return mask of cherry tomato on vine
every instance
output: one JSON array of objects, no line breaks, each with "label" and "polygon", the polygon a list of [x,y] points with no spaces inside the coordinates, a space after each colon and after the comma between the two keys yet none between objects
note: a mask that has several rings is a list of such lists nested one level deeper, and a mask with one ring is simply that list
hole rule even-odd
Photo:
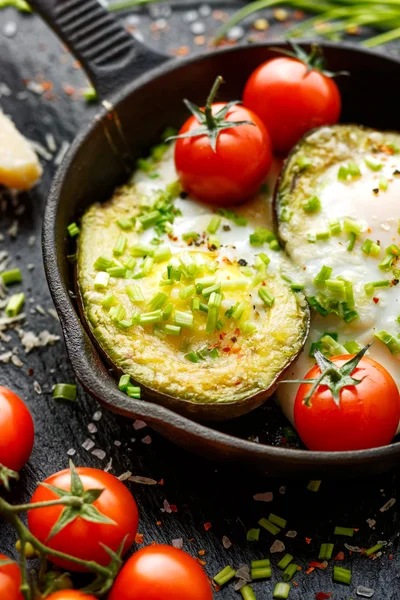
[{"label": "cherry tomato on vine", "polygon": [[[114,476],[101,470],[90,468],[75,468],[71,464],[71,468],[57,473],[46,479],[43,485],[39,486],[31,499],[31,503],[44,502],[57,499],[62,494],[61,490],[66,490],[67,494],[81,498],[82,504],[80,508],[66,507],[58,505],[28,511],[28,526],[31,533],[50,548],[86,561],[94,561],[102,565],[108,565],[111,560],[101,543],[117,552],[126,536],[123,554],[131,547],[136,535],[138,523],[138,512],[135,500],[127,488]],[[73,563],[65,559],[49,555],[49,559],[55,564],[71,571],[86,571],[85,566]],[[99,496],[97,490],[103,490]],[[59,521],[62,512],[63,520]],[[59,489],[58,493],[54,488]]]},{"label": "cherry tomato on vine", "polygon": [[29,458],[33,447],[34,439],[34,427],[32,418],[28,409],[22,400],[14,393],[8,389],[0,386],[0,463],[11,470],[18,471],[25,465]]},{"label": "cherry tomato on vine", "polygon": [[201,201],[221,206],[237,204],[256,194],[270,169],[272,158],[270,138],[260,119],[251,111],[235,103],[212,103],[222,79],[217,78],[205,108],[201,109],[186,100],[186,105],[193,114],[180,129],[175,146],[175,166],[184,191]]},{"label": "cherry tomato on vine", "polygon": [[243,97],[244,105],[258,115],[270,134],[274,151],[281,153],[286,153],[296,144],[307,131],[319,126],[335,124],[339,119],[341,108],[341,100],[340,93],[331,73],[324,71],[322,59],[316,50],[309,55],[296,46],[296,52],[289,56],[278,57],[267,61],[258,67],[251,75],[246,84]]},{"label": "cherry tomato on vine", "polygon": [[211,586],[202,568],[193,558],[183,551],[168,545],[156,545],[143,548],[134,554],[125,564],[119,574],[107,600],[212,600],[212,593]]},{"label": "cherry tomato on vine", "polygon": [[[294,411],[295,425],[301,439],[310,450],[331,451],[358,450],[378,447],[389,444],[395,435],[400,420],[400,394],[394,379],[384,367],[373,359],[363,356],[340,355],[329,359],[333,366],[340,369],[342,379],[337,383],[324,380],[325,385],[318,385],[314,393],[309,397],[312,386],[304,383],[300,386],[295,400]],[[306,374],[305,379],[315,379],[321,375],[320,366],[316,365]],[[336,402],[332,392],[338,384]],[[354,380],[359,382],[354,385]]]},{"label": "cherry tomato on vine", "polygon": [[95,596],[86,594],[78,590],[62,590],[54,593],[46,597],[46,600],[97,600]]},{"label": "cherry tomato on vine", "polygon": [[[20,593],[21,579],[21,575],[19,567],[16,563],[11,561],[7,556],[0,554],[0,596],[1,600],[24,600],[21,591]],[[10,563],[6,565],[6,561],[10,561]]]}]

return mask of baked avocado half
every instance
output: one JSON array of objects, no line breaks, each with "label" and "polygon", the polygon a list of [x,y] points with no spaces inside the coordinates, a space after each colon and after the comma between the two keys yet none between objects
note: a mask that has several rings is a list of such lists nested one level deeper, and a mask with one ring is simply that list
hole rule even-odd
[{"label": "baked avocado half", "polygon": [[[301,379],[315,362],[313,354],[316,347],[328,356],[357,352],[364,345],[374,342],[368,354],[385,367],[400,387],[400,201],[400,133],[378,131],[354,125],[336,125],[317,129],[305,136],[294,149],[284,165],[276,191],[275,206],[278,234],[292,264],[292,277],[304,290],[311,307],[311,320],[310,333],[303,351],[287,373],[286,380]],[[279,387],[278,394],[284,412],[293,423],[293,406],[297,388],[295,384],[284,384]]]},{"label": "baked avocado half", "polygon": [[285,258],[273,233],[266,228],[261,228],[260,206],[253,203],[245,217],[224,209],[221,215],[181,194],[173,167],[172,151],[168,153],[156,167],[157,178],[143,170],[135,174],[130,184],[118,189],[110,202],[93,204],[85,213],[81,221],[77,265],[77,280],[83,313],[92,334],[106,359],[121,373],[129,374],[134,382],[142,388],[142,398],[151,400],[200,420],[225,420],[245,414],[265,401],[273,392],[281,375],[301,351],[308,333],[309,311],[303,294],[292,290],[290,284],[279,274]]}]

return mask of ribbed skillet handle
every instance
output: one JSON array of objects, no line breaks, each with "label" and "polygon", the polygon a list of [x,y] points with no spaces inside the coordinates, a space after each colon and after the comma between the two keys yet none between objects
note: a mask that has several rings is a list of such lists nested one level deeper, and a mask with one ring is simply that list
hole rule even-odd
[{"label": "ribbed skillet handle", "polygon": [[97,0],[28,0],[32,9],[42,16],[51,28],[62,40],[81,63],[101,98],[104,98],[146,71],[165,62],[167,58],[146,48],[136,40],[123,28],[114,15],[101,6]]}]

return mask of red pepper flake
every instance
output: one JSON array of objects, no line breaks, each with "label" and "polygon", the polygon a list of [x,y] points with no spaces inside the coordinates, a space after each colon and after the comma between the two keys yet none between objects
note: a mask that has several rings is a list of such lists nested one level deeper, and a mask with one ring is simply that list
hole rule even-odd
[{"label": "red pepper flake", "polygon": [[293,14],[293,18],[297,21],[302,20],[305,18],[305,13],[301,10],[295,10]]},{"label": "red pepper flake", "polygon": [[307,575],[314,571],[315,570],[314,567],[310,567],[305,571],[306,575]]},{"label": "red pepper flake", "polygon": [[178,511],[178,509],[176,505],[172,504],[170,506],[171,511],[175,513],[179,512]]},{"label": "red pepper flake", "polygon": [[234,332],[235,335],[237,336],[241,335],[239,334],[241,333],[239,328],[236,328]]},{"label": "red pepper flake", "polygon": [[209,522],[206,522],[204,525],[205,532],[206,531],[208,531],[212,526],[213,525]]},{"label": "red pepper flake", "polygon": [[153,540],[150,545],[153,546],[155,546],[159,544],[154,540]]},{"label": "red pepper flake", "polygon": [[393,555],[391,554],[389,554],[388,557],[389,560],[393,560]]},{"label": "red pepper flake", "polygon": [[215,20],[219,21],[223,21],[223,22],[227,21],[229,17],[228,13],[225,12],[221,10],[214,10],[212,13],[212,18]]},{"label": "red pepper flake", "polygon": [[297,581],[292,580],[292,584],[296,586],[300,585],[296,582]]},{"label": "red pepper flake", "polygon": [[195,538],[192,538],[188,539],[188,542],[192,542],[195,541]]},{"label": "red pepper flake", "polygon": [[231,348],[229,346],[225,346],[227,347],[222,348],[222,351],[227,353],[231,351]]},{"label": "red pepper flake", "polygon": [[205,550],[199,550],[198,553],[200,556],[204,556],[206,552]]},{"label": "red pepper flake", "polygon": [[289,442],[288,441],[285,437],[281,437],[280,442],[281,444],[285,445]]},{"label": "red pepper flake", "polygon": [[373,302],[376,304],[380,303],[379,302],[379,298],[375,297],[373,297]]},{"label": "red pepper flake", "polygon": [[307,544],[310,544],[312,540],[311,538],[305,537],[305,540]]},{"label": "red pepper flake", "polygon": [[322,592],[318,592],[317,594],[316,592],[315,599],[318,600],[327,600],[332,596],[332,592],[326,593]]},{"label": "red pepper flake", "polygon": [[219,592],[221,588],[215,581],[208,577],[209,580],[212,586],[216,592]]},{"label": "red pepper flake", "polygon": [[139,533],[136,533],[135,539],[135,543],[139,545],[141,545],[142,544],[144,539],[144,535]]},{"label": "red pepper flake", "polygon": [[206,561],[202,560],[201,559],[197,557],[196,560],[201,566],[205,566],[207,564]]},{"label": "red pepper flake", "polygon": [[162,479],[158,482],[158,486],[159,485],[163,486],[164,484],[164,479]]},{"label": "red pepper flake", "polygon": [[359,528],[353,528],[354,530],[354,532],[358,532],[359,530]]},{"label": "red pepper flake", "polygon": [[157,521],[156,524],[158,526],[162,526],[162,522],[161,521]]},{"label": "red pepper flake", "polygon": [[227,333],[223,332],[221,333],[220,334],[220,339],[223,340],[225,338],[226,334]]},{"label": "red pepper flake", "polygon": [[63,87],[63,88],[65,92],[68,96],[73,96],[75,93],[75,89],[72,85],[68,84],[64,84]]},{"label": "red pepper flake", "polygon": [[190,49],[189,46],[185,45],[170,50],[170,54],[173,56],[179,57],[186,56],[190,53]]},{"label": "red pepper flake", "polygon": [[328,566],[328,563],[326,561],[322,562],[318,562],[314,561],[309,563],[309,567],[317,568],[323,570]]},{"label": "red pepper flake", "polygon": [[384,145],[381,145],[379,149],[383,152],[389,155],[393,155],[395,150],[394,149],[393,147],[389,147],[383,144]]},{"label": "red pepper flake", "polygon": [[344,553],[345,552],[341,551],[335,556],[337,557],[334,557],[334,560],[341,561],[343,561],[345,557]]}]

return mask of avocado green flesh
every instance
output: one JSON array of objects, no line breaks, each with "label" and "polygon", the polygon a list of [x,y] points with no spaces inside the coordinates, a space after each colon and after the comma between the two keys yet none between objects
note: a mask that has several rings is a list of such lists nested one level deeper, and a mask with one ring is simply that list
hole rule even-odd
[{"label": "avocado green flesh", "polygon": [[[242,320],[224,318],[225,308],[221,308],[220,317],[224,323],[221,330],[210,333],[205,332],[206,314],[199,312],[195,314],[193,330],[183,328],[180,336],[156,337],[152,325],[137,325],[124,329],[110,319],[109,308],[104,308],[101,303],[106,294],[114,294],[129,316],[135,311],[146,312],[146,305],[157,292],[172,294],[175,308],[190,313],[190,302],[185,304],[167,287],[158,287],[170,261],[157,263],[149,275],[143,279],[129,280],[111,277],[106,290],[95,290],[94,283],[97,273],[94,264],[100,255],[112,257],[116,240],[122,233],[127,239],[127,250],[122,258],[129,258],[129,248],[136,243],[148,243],[155,235],[153,230],[138,233],[133,229],[123,232],[117,224],[117,219],[135,216],[139,212],[145,184],[152,188],[156,185],[161,189],[176,176],[171,166],[171,152],[159,167],[160,176],[156,183],[147,181],[147,175],[136,174],[130,184],[118,190],[109,202],[102,204],[93,204],[82,217],[78,253],[77,278],[84,314],[94,337],[109,361],[121,371],[132,376],[132,380],[152,392],[151,397],[158,394],[196,405],[229,405],[243,403],[257,395],[266,398],[273,389],[278,378],[301,350],[308,331],[308,308],[303,295],[292,291],[289,284],[279,274],[285,263],[284,252],[270,252],[268,247],[249,247],[249,233],[261,225],[267,225],[260,216],[260,202],[250,202],[251,208],[243,210],[250,222],[246,227],[238,228],[230,221],[222,217],[220,230],[221,246],[219,250],[209,251],[207,246],[189,247],[181,239],[182,230],[204,232],[213,214],[213,210],[188,199],[184,202],[176,196],[175,203],[183,212],[174,222],[172,236],[161,235],[161,245],[168,245],[175,257],[189,251],[191,257],[200,252],[206,261],[218,261],[216,276],[225,279],[243,278],[237,259],[246,254],[248,265],[261,252],[266,252],[272,258],[265,277],[266,287],[275,300],[271,308],[264,306],[250,282],[247,290],[224,290],[224,302],[247,299],[247,307]],[[196,351],[205,347],[218,347],[219,356],[213,360],[208,358],[197,363],[190,362],[185,356],[192,350]],[[132,303],[124,288],[132,282],[140,287],[146,299],[144,303]],[[256,323],[256,331],[244,335],[240,330],[244,319]],[[237,243],[223,245],[224,235],[236,235]],[[146,398],[145,390],[141,397]]]}]

